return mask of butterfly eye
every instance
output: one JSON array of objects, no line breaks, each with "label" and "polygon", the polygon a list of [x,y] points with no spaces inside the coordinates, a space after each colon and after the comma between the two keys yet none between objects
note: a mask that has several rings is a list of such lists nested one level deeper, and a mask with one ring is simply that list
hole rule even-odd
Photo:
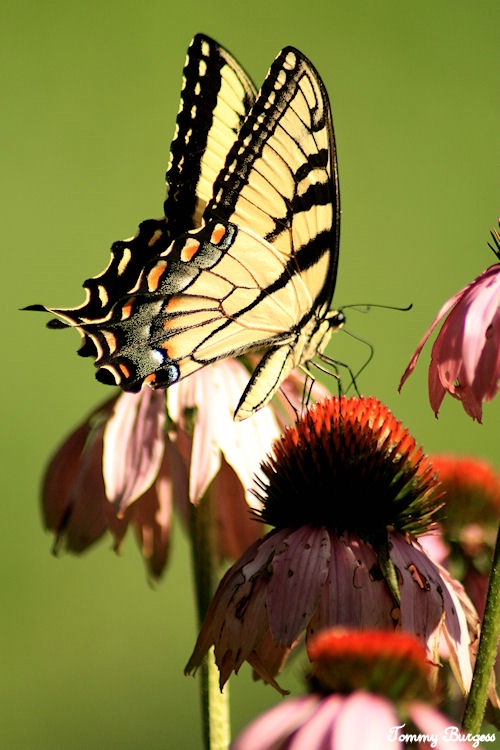
[{"label": "butterfly eye", "polygon": [[336,311],[329,314],[328,317],[329,322],[332,329],[339,328],[345,324],[346,320],[345,314],[341,311]]}]

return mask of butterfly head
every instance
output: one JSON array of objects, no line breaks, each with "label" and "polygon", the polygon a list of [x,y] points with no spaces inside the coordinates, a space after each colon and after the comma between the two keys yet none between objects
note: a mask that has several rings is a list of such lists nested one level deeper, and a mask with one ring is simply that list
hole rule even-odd
[{"label": "butterfly head", "polygon": [[340,310],[332,310],[327,314],[326,319],[328,322],[329,328],[331,332],[338,330],[343,327],[346,321],[345,314]]}]

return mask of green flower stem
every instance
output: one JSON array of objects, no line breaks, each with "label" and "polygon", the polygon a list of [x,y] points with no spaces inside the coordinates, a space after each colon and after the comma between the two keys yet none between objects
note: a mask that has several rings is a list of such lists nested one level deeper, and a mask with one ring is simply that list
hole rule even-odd
[{"label": "green flower stem", "polygon": [[473,734],[477,734],[480,729],[486,706],[489,681],[497,652],[500,629],[500,526],[499,528],[494,555],[490,574],[489,585],[484,614],[478,651],[471,688],[467,701],[463,719],[463,728]]},{"label": "green flower stem", "polygon": [[[216,532],[214,520],[213,501],[209,490],[204,496],[197,507],[192,506],[191,519],[191,545],[194,575],[196,602],[199,625],[203,622],[211,599],[218,583],[220,563],[217,547]],[[212,648],[199,670],[203,738],[205,750],[227,750],[230,740],[229,699],[229,688],[228,684],[221,693],[219,686],[219,675]]]}]

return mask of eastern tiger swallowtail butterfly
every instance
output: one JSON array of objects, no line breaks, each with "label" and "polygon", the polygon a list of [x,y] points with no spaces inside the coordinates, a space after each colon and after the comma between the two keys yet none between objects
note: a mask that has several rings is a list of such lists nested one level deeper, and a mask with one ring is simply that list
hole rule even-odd
[{"label": "eastern tiger swallowtail butterfly", "polygon": [[[211,197],[203,212],[200,228],[181,233],[166,247],[158,247],[153,257],[145,260],[136,285],[110,308],[108,314],[92,321],[71,318],[96,351],[97,379],[136,392],[145,383],[154,388],[165,388],[218,359],[255,352],[263,353],[236,408],[235,419],[244,419],[266,404],[290,371],[322,353],[333,330],[343,323],[343,314],[330,310],[338,263],[340,212],[336,151],[328,96],[320,77],[311,62],[297,50],[287,46],[276,58],[254,103],[244,121],[213,186]],[[68,311],[52,310],[67,319]],[[186,151],[179,161],[190,157]]]},{"label": "eastern tiger swallowtail butterfly", "polygon": [[78,353],[82,356],[98,356],[92,337],[86,334],[83,326],[107,319],[114,305],[125,297],[136,284],[142,270],[146,264],[165,250],[180,233],[200,226],[202,214],[212,194],[212,185],[222,167],[244,119],[255,99],[256,90],[251,80],[241,66],[229,52],[208,36],[196,34],[190,43],[183,72],[181,100],[170,150],[170,162],[166,173],[167,195],[164,204],[164,218],[145,220],[140,224],[138,234],[130,239],[116,242],[112,245],[110,262],[102,273],[85,281],[86,299],[82,305],[72,308],[47,308],[37,304],[25,309],[48,311],[58,315],[62,320],[51,320],[47,326],[54,328],[70,326],[77,327],[84,341]]}]

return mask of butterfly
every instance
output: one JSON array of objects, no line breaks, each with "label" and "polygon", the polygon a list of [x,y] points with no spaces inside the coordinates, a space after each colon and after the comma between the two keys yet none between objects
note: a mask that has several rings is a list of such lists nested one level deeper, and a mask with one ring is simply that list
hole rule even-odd
[{"label": "butterfly", "polygon": [[77,327],[84,341],[78,353],[82,356],[97,356],[98,352],[92,337],[86,334],[84,325],[106,320],[117,302],[125,297],[135,285],[145,264],[169,247],[172,240],[182,232],[200,226],[203,211],[212,194],[212,184],[223,166],[227,154],[256,96],[256,88],[244,69],[228,51],[214,40],[203,34],[196,34],[189,45],[183,71],[181,97],[174,136],[170,148],[170,158],[166,176],[167,193],[162,218],[143,221],[136,236],[115,242],[111,248],[111,258],[106,269],[98,275],[85,281],[86,299],[81,306],[70,308],[47,308],[41,305],[32,305],[24,309],[48,311],[61,317],[48,322],[49,328]]},{"label": "butterfly", "polygon": [[343,325],[343,313],[330,309],[336,278],[339,252],[340,206],[336,149],[329,101],[323,82],[311,62],[297,49],[287,46],[276,58],[224,161],[202,214],[200,227],[182,232],[152,258],[146,259],[135,286],[123,298],[116,301],[104,319],[76,323],[96,350],[97,379],[136,392],[145,384],[155,388],[166,388],[218,359],[260,351],[261,355],[234,413],[236,420],[245,419],[267,403],[293,368],[304,365],[324,350],[333,331]]}]

